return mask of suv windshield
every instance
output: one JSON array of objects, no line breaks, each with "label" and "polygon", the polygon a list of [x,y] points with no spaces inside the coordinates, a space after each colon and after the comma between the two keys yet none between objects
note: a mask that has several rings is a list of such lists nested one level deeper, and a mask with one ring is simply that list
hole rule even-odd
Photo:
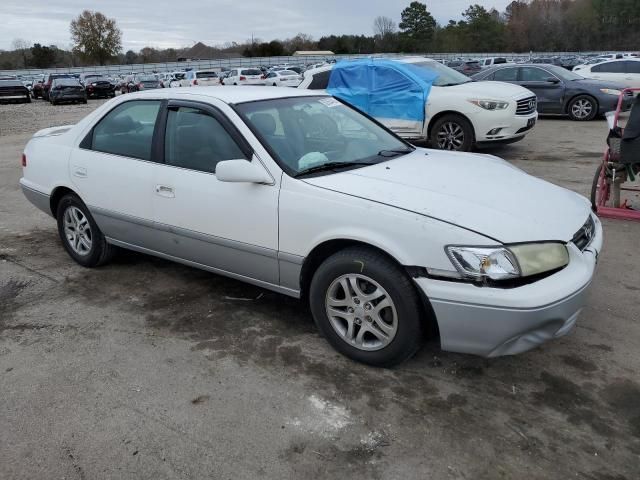
[{"label": "suv windshield", "polygon": [[420,61],[421,62],[409,63],[417,67],[428,69],[437,73],[438,76],[433,83],[434,86],[452,86],[470,82],[471,79],[463,74],[438,62],[430,60]]},{"label": "suv windshield", "polygon": [[292,176],[303,174],[307,171],[321,171],[323,167],[330,168],[329,172],[346,168],[353,168],[367,164],[379,163],[407,153],[413,150],[411,146],[354,109],[329,96],[318,97],[295,97],[251,102],[238,104],[236,109],[287,173]]}]

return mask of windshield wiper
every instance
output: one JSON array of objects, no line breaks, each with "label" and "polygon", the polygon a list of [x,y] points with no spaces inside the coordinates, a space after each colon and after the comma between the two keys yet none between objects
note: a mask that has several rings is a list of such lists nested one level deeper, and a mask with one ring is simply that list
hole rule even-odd
[{"label": "windshield wiper", "polygon": [[311,167],[301,171],[295,174],[295,179],[303,175],[330,170],[334,170],[334,169],[352,166],[360,166],[373,165],[378,162],[328,162],[323,164]]},{"label": "windshield wiper", "polygon": [[395,149],[383,150],[379,151],[377,155],[379,156],[386,157],[395,157],[401,155],[407,154],[412,152],[415,150],[412,148],[407,148],[405,149]]}]

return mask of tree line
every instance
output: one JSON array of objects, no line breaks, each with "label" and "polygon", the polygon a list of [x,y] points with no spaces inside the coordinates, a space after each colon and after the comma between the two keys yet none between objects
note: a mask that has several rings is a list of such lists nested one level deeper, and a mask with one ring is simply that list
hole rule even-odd
[{"label": "tree line", "polygon": [[404,53],[460,53],[554,51],[600,51],[634,50],[640,48],[640,0],[514,0],[501,12],[475,4],[469,6],[461,15],[461,21],[451,20],[445,25],[439,25],[424,3],[413,1],[401,11],[398,24],[393,18],[381,16],[374,19],[371,34],[349,35],[327,35],[316,40],[302,32],[292,38],[264,41],[253,39],[240,43],[233,42],[218,46],[209,46],[199,43],[189,48],[175,49],[160,49],[146,47],[137,52],[132,50],[122,51],[121,32],[114,19],[109,19],[99,12],[84,11],[69,24],[74,47],[69,51],[19,39],[15,40],[12,51],[0,51],[0,68],[7,69],[31,67],[72,66],[113,63],[125,64],[171,62],[184,58],[214,59],[237,56],[256,57],[289,55],[298,50],[330,50],[337,54]]}]

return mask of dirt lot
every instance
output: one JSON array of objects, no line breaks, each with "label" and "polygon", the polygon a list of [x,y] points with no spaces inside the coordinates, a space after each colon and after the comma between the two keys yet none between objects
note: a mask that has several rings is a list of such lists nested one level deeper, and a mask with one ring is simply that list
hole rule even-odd
[{"label": "dirt lot", "polygon": [[[415,359],[394,370],[373,369],[353,363],[336,354],[315,331],[309,313],[296,301],[217,276],[134,253],[125,253],[107,267],[88,271],[74,264],[59,245],[54,221],[31,206],[18,189],[20,153],[29,136],[41,127],[74,122],[98,104],[54,107],[38,100],[30,105],[0,105],[0,478],[30,479],[167,478],[255,479],[260,478],[447,479],[546,479],[631,480],[640,478],[640,258],[638,251],[640,224],[605,220],[606,243],[590,299],[574,333],[525,355],[490,360],[441,352],[434,343],[426,345]],[[523,142],[489,151],[536,175],[587,195],[606,132],[605,122],[576,123],[548,117]]]}]

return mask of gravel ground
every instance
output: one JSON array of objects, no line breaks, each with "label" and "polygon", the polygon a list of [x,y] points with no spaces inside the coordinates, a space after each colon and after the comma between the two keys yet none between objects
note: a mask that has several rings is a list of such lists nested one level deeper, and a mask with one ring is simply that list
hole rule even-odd
[{"label": "gravel ground", "polygon": [[[0,105],[0,477],[4,479],[226,478],[481,479],[543,479],[632,480],[640,478],[640,310],[638,306],[640,259],[636,252],[640,224],[604,220],[606,243],[588,304],[572,334],[523,355],[489,360],[442,352],[431,342],[413,360],[393,370],[372,369],[349,361],[335,353],[316,332],[306,309],[297,301],[207,273],[138,254],[124,253],[105,268],[86,270],[73,263],[59,245],[54,221],[31,206],[18,189],[20,153],[29,136],[42,127],[75,122],[98,104],[53,107],[41,100],[25,105]],[[604,144],[606,122],[577,123],[546,117],[523,142],[486,151],[503,157],[531,173],[586,195]]]}]

